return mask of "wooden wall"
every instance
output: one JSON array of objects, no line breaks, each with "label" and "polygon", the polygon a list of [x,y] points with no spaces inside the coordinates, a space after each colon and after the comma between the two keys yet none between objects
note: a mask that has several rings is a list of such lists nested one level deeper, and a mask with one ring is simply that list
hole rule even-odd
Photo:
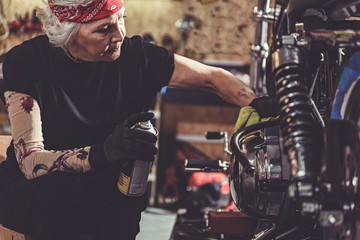
[{"label": "wooden wall", "polygon": [[126,18],[125,18],[127,33],[128,36],[137,35],[151,34],[154,39],[156,44],[161,45],[162,40],[165,35],[170,35],[174,40],[178,46],[179,51],[181,52],[181,35],[179,31],[175,28],[175,23],[178,19],[182,17],[183,11],[182,3],[178,1],[147,0],[125,0],[126,13],[125,11]]},{"label": "wooden wall", "polygon": [[[239,108],[232,106],[216,106],[174,104],[163,104],[161,108],[161,127],[160,132],[162,139],[160,139],[160,146],[165,149],[160,149],[160,157],[165,162],[170,163],[174,163],[174,152],[170,145],[180,135],[185,135],[205,136],[205,132],[210,131],[227,131],[230,137],[233,133],[234,125],[237,119]],[[227,160],[224,154],[224,144],[219,142],[213,143],[210,140],[206,142],[205,137],[203,142],[195,141],[188,141],[189,144],[203,152],[212,159],[223,160]]]},{"label": "wooden wall", "polygon": [[[177,51],[181,54],[196,59],[226,60],[239,61],[249,65],[250,61],[250,45],[253,40],[254,30],[254,22],[252,19],[252,10],[255,5],[255,0],[183,0],[179,1],[149,0],[125,0],[126,12],[127,16],[126,23],[128,35],[151,33],[154,38],[156,43],[161,44],[161,39],[165,34],[169,34],[176,41],[179,46]],[[192,16],[196,19],[199,25],[187,33],[186,42],[175,26],[178,20],[184,18],[185,15]]]}]

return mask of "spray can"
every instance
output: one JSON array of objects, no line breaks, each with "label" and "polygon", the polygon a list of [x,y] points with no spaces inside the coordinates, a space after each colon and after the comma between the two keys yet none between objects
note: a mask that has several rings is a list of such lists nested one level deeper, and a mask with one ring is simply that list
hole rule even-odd
[{"label": "spray can", "polygon": [[[129,162],[121,171],[119,176],[117,185],[119,190],[124,194],[130,196],[139,196],[145,193],[148,177],[152,166],[152,162],[150,162],[139,160],[135,160]],[[135,124],[132,128],[143,131],[147,131],[152,133],[158,136],[158,130],[152,125],[150,121],[145,122],[140,122]]]}]

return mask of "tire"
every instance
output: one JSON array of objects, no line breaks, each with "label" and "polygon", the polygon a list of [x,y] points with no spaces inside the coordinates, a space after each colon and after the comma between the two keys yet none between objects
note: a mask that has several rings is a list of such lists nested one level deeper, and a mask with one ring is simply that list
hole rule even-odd
[{"label": "tire", "polygon": [[[345,64],[340,76],[340,80],[337,88],[331,113],[331,118],[334,119],[348,120],[354,122],[357,126],[357,132],[360,133],[360,51],[353,54]],[[357,205],[360,197],[359,194],[359,186],[358,181],[353,185],[354,179],[359,179],[360,168],[359,163],[360,155],[358,134],[356,134],[356,127],[354,126],[352,130],[345,133],[345,131],[340,129],[338,133],[333,136],[328,138],[327,141],[330,146],[329,148],[337,148],[334,146],[339,146],[343,145],[351,146],[350,153],[346,154],[345,148],[340,148],[340,152],[344,154],[338,156],[337,159],[342,159],[341,163],[337,161],[338,167],[343,170],[338,173],[343,182],[351,182],[345,188],[342,184],[343,189],[343,193],[346,198]],[[346,239],[350,239],[347,235],[346,231],[351,230],[351,239],[356,239],[360,239],[360,219],[359,208],[356,207],[352,214],[348,216],[348,220],[342,224],[342,227],[331,230],[333,236],[342,236]],[[345,135],[337,144],[333,142],[335,138],[341,138],[340,135]]]}]

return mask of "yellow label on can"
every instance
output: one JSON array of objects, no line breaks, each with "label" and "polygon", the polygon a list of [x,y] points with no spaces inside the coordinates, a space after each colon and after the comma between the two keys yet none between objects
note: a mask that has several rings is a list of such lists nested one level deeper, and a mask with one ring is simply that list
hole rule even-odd
[{"label": "yellow label on can", "polygon": [[128,193],[130,182],[131,178],[123,173],[121,172],[119,176],[117,185],[119,190],[123,193],[126,194]]}]

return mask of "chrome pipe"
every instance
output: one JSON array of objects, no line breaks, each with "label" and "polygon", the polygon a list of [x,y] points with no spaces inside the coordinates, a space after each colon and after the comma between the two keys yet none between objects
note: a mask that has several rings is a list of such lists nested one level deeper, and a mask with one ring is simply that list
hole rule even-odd
[{"label": "chrome pipe", "polygon": [[250,86],[257,95],[260,96],[267,95],[266,82],[266,60],[269,54],[268,34],[269,22],[268,18],[270,10],[270,0],[258,0],[258,6],[254,8],[253,15],[257,22],[256,26],[255,39],[254,43],[251,48],[252,62],[250,76]]}]

